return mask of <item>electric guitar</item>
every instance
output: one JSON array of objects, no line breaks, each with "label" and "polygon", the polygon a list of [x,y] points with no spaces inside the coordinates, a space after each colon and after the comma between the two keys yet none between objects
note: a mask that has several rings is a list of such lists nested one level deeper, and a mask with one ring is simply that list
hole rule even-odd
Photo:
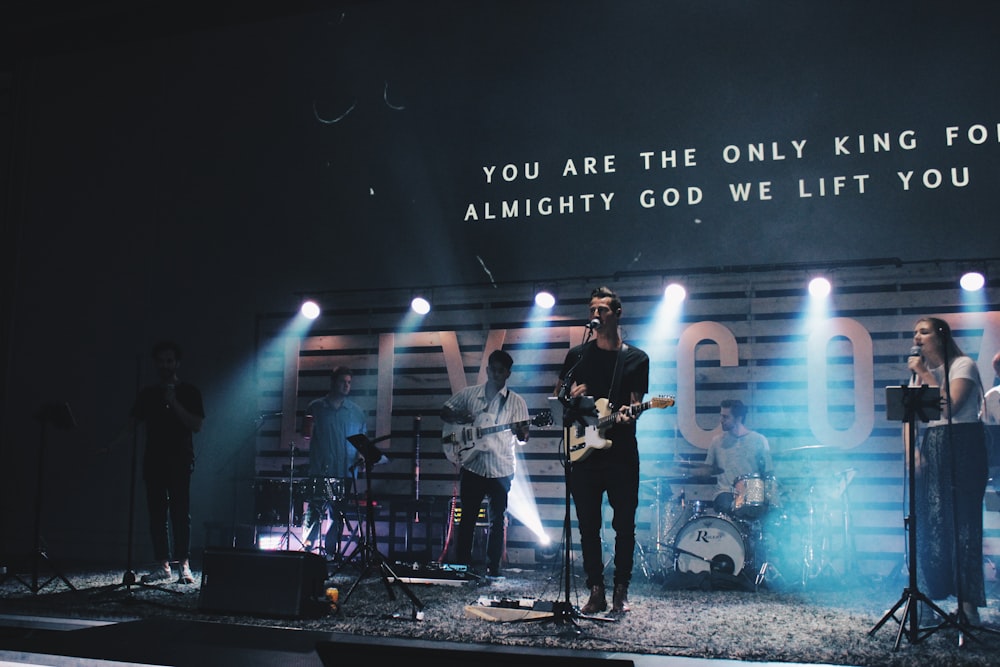
[{"label": "electric guitar", "polygon": [[[608,398],[600,398],[595,401],[595,406],[598,413],[597,424],[584,426],[579,424],[572,425],[569,429],[569,441],[568,450],[571,463],[583,460],[595,449],[605,449],[612,446],[612,440],[605,438],[605,433],[617,420],[619,411],[611,412]],[[673,406],[675,402],[674,396],[661,396],[642,403],[637,403],[629,406],[628,412],[631,417],[635,418],[647,409],[654,408],[662,409]]]},{"label": "electric guitar", "polygon": [[478,453],[489,448],[491,439],[486,436],[508,430],[519,428],[529,424],[538,427],[547,426],[553,424],[553,418],[550,410],[546,409],[539,412],[533,419],[503,424],[485,426],[493,416],[486,413],[480,414],[472,425],[466,424],[456,424],[444,423],[442,431],[442,448],[446,457],[450,462],[460,465],[463,461],[467,461]]}]

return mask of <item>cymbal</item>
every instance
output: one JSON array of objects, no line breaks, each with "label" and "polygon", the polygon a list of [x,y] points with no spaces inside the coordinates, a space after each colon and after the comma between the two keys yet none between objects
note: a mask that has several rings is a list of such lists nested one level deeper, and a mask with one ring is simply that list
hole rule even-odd
[{"label": "cymbal", "polygon": [[675,461],[674,466],[681,469],[691,471],[689,474],[700,477],[705,476],[712,476],[722,474],[723,470],[716,466],[707,465],[702,462],[682,461]]},{"label": "cymbal", "polygon": [[709,477],[693,476],[669,476],[667,477],[660,477],[640,481],[640,490],[648,489],[666,494],[668,498],[673,495],[671,485],[710,485],[718,482],[714,476]]},{"label": "cymbal", "polygon": [[825,445],[808,445],[788,449],[776,452],[772,452],[772,458],[795,458],[807,456],[828,450],[832,450],[835,448]]}]

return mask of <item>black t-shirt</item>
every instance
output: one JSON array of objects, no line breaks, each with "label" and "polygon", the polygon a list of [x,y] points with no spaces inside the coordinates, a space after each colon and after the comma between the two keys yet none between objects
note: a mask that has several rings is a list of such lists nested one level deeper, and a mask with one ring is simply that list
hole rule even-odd
[{"label": "black t-shirt", "polygon": [[[134,418],[145,423],[146,441],[144,464],[148,468],[152,466],[168,466],[173,469],[193,466],[194,458],[193,432],[182,423],[166,403],[163,386],[153,385],[141,389],[131,413]],[[175,386],[176,400],[191,413],[204,418],[203,400],[199,389],[190,383],[180,382]]]},{"label": "black t-shirt", "polygon": [[[608,398],[612,410],[631,403],[632,392],[641,397],[648,392],[649,366],[649,356],[639,348],[629,345],[623,346],[619,381],[614,396],[610,395],[618,366],[619,351],[610,351],[599,348],[594,340],[572,348],[565,358],[559,377],[564,381],[569,377],[570,383],[587,384],[587,394],[597,399]],[[636,425],[634,421],[627,424],[613,424],[604,434],[614,444],[606,449],[594,451],[578,464],[593,460],[604,461],[624,456],[633,457],[637,454]]]}]

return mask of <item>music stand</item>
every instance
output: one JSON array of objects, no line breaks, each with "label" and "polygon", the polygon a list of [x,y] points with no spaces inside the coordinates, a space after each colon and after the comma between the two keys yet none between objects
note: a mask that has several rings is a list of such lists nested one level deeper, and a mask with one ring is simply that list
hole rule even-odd
[{"label": "music stand", "polygon": [[[904,422],[907,426],[906,460],[908,464],[907,483],[908,497],[908,515],[904,520],[904,526],[908,531],[908,585],[897,602],[868,633],[871,637],[891,618],[895,618],[895,612],[903,606],[893,650],[898,650],[904,631],[910,644],[918,643],[941,628],[956,624],[950,616],[919,590],[917,578],[916,491],[916,478],[915,471],[916,421],[928,422],[939,418],[941,414],[940,389],[924,385],[917,387],[893,386],[886,387],[886,415],[889,420]],[[942,623],[921,629],[919,625],[918,602],[923,602],[943,619]]]},{"label": "music stand", "polygon": [[[12,576],[36,594],[54,580],[58,578],[73,591],[77,590],[64,574],[55,568],[42,545],[41,530],[41,519],[46,441],[46,426],[50,424],[61,430],[68,430],[76,427],[75,419],[68,403],[58,404],[44,404],[36,416],[40,425],[35,506],[34,541],[32,557],[32,577],[29,583],[16,574]],[[54,574],[43,583],[39,583],[39,576],[41,561],[46,562]]]},{"label": "music stand", "polygon": [[371,473],[374,466],[384,455],[365,434],[357,434],[348,437],[348,441],[356,448],[363,458],[367,483],[365,491],[366,511],[366,524],[361,539],[361,543],[356,552],[361,556],[362,570],[343,598],[345,605],[360,582],[378,567],[383,582],[390,600],[395,600],[395,595],[391,587],[393,583],[399,586],[414,605],[414,616],[418,618],[424,607],[423,603],[395,573],[384,556],[377,550],[374,509],[371,493]]}]

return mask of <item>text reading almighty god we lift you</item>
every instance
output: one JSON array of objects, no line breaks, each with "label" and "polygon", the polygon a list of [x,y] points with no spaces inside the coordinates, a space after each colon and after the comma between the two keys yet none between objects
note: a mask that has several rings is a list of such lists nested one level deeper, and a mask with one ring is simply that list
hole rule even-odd
[{"label": "text reading almighty god we lift you", "polygon": [[[783,180],[734,180],[721,186],[661,186],[641,187],[628,196],[619,197],[615,190],[525,197],[507,194],[507,186],[534,181],[543,182],[546,175],[539,161],[482,166],[482,176],[487,187],[503,188],[505,195],[467,204],[463,220],[469,222],[611,211],[620,201],[646,209],[662,207],[697,206],[713,196],[735,204],[773,200],[776,196],[800,199],[850,196],[861,197],[874,190],[887,187],[904,191],[966,188],[972,182],[971,170],[967,164],[929,164],[919,169],[896,169],[888,184],[874,182],[870,173],[844,173]],[[823,144],[810,143],[807,139],[727,145],[716,154],[725,166],[758,163],[805,163],[811,158],[845,159],[854,156],[889,155],[919,150],[920,144],[916,130],[839,136]],[[654,151],[641,151],[630,159],[629,168],[639,170],[643,174],[658,174],[699,167],[699,155],[695,147]],[[1000,145],[1000,122],[992,127],[981,124],[945,127],[939,135],[928,140],[948,150],[959,148],[979,151],[980,147]],[[550,171],[563,183],[568,180],[619,173],[617,155],[571,157]]]}]

